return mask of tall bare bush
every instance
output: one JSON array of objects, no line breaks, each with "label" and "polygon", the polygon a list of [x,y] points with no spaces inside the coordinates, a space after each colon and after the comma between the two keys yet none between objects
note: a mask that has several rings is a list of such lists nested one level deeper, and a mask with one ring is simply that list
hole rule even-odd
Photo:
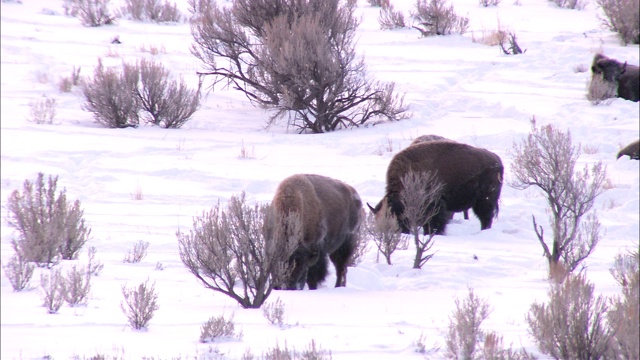
[{"label": "tall bare bush", "polygon": [[585,0],[548,0],[554,3],[559,7],[562,8],[571,9],[582,10],[588,5],[589,1]]},{"label": "tall bare bush", "polygon": [[442,193],[444,186],[436,177],[434,173],[430,172],[410,172],[401,177],[402,189],[400,193],[400,200],[404,209],[402,215],[402,220],[407,227],[413,237],[416,248],[416,254],[414,260],[413,268],[419,269],[429,260],[433,257],[434,253],[426,254],[432,247],[434,243],[435,230],[429,229],[426,232],[423,228],[424,224],[429,223],[432,218],[438,214],[441,204]]},{"label": "tall bare bush", "polygon": [[387,3],[387,4],[382,5],[379,13],[378,20],[381,29],[386,30],[391,30],[399,28],[403,28],[406,26],[404,14],[400,11],[395,10],[392,4]]},{"label": "tall bare bush", "polygon": [[637,0],[596,0],[596,2],[601,8],[605,16],[599,18],[604,27],[614,32],[618,33],[624,45],[631,44],[640,44],[640,2]]},{"label": "tall bare bush", "polygon": [[133,20],[141,21],[166,22],[179,22],[182,16],[175,3],[170,3],[167,1],[162,2],[161,0],[125,0],[125,5],[120,10],[120,15],[129,15]]},{"label": "tall bare bush", "polygon": [[43,300],[43,306],[47,309],[48,313],[53,314],[57,313],[64,303],[65,299],[65,282],[60,269],[50,269],[49,274],[41,273],[40,280],[40,284]]},{"label": "tall bare bush", "polygon": [[211,317],[207,322],[202,325],[199,341],[202,343],[212,342],[221,338],[225,338],[242,339],[242,331],[236,331],[235,324],[232,315],[228,320],[222,315],[215,317]]},{"label": "tall bare bush", "polygon": [[213,77],[213,86],[223,84],[242,91],[252,103],[275,111],[269,122],[273,124],[276,120],[286,118],[290,126],[302,132],[321,133],[347,127],[356,127],[377,119],[399,120],[409,117],[402,98],[394,93],[394,83],[371,82],[366,72],[364,61],[356,56],[354,38],[358,22],[354,14],[356,1],[324,0],[234,0],[231,7],[218,7],[213,0],[190,0],[192,11],[192,33],[195,43],[191,49],[192,54],[200,60],[206,69],[200,75]]},{"label": "tall bare bush", "polygon": [[[286,221],[288,229],[274,228],[276,213],[267,205],[256,205],[252,207],[246,204],[245,193],[238,196],[232,196],[225,209],[218,203],[214,208],[193,219],[193,228],[187,233],[177,232],[181,260],[192,274],[207,288],[224,294],[234,299],[244,308],[259,308],[266,300],[275,286],[282,283],[290,271],[288,260],[297,244],[294,240],[301,229],[299,217],[292,216]],[[273,236],[277,231],[290,236],[289,240],[284,236]],[[272,239],[285,239],[281,244]]]},{"label": "tall bare bush", "polygon": [[67,271],[67,275],[64,281],[64,300],[71,306],[83,305],[87,303],[91,287],[91,274],[88,267],[76,265],[74,265]]},{"label": "tall bare bush", "polygon": [[551,284],[551,288],[548,293],[549,299],[546,304],[533,303],[526,317],[529,333],[534,339],[538,348],[543,353],[557,359],[595,360],[600,359],[609,351],[612,333],[604,321],[607,311],[606,299],[602,296],[594,297],[594,287],[586,278],[584,274],[574,275],[570,273],[562,284]]},{"label": "tall bare bush", "polygon": [[91,230],[86,226],[83,217],[83,212],[77,199],[72,205],[67,203],[65,188],[56,195],[57,182],[58,178],[49,176],[46,186],[43,173],[39,173],[35,183],[25,180],[22,192],[15,190],[9,196],[7,206],[8,211],[7,224],[18,231],[19,235],[18,239],[12,241],[13,248],[24,260],[34,262],[40,267],[51,267],[55,265],[62,259],[76,259],[80,250],[89,238]]},{"label": "tall bare bush", "polygon": [[419,30],[423,37],[438,35],[448,35],[455,33],[464,34],[468,28],[470,20],[466,17],[460,16],[455,12],[453,5],[447,4],[447,0],[416,0],[411,16],[418,24],[411,27]]},{"label": "tall bare bush", "polygon": [[387,264],[392,265],[391,255],[399,248],[403,241],[402,234],[396,218],[391,212],[391,208],[386,208],[384,214],[380,214],[378,219],[371,212],[366,218],[363,226],[366,230],[368,236],[372,238],[378,250],[384,257]]},{"label": "tall bare bush", "polygon": [[[573,146],[570,131],[564,132],[550,124],[539,128],[535,127],[535,117],[532,121],[532,130],[528,137],[519,143],[514,143],[512,150],[514,157],[512,168],[514,179],[510,185],[517,189],[525,189],[531,186],[539,188],[547,199],[550,212],[549,222],[552,229],[552,238],[549,245],[544,237],[544,228],[538,224],[533,215],[533,227],[550,265],[550,276],[562,280],[563,275],[576,269],[594,250],[600,238],[600,224],[595,213],[591,211],[596,197],[604,191],[603,184],[606,177],[606,167],[600,162],[591,166],[585,165],[582,171],[574,171],[575,166],[580,154],[580,146]],[[566,271],[554,272],[559,269]]]}]

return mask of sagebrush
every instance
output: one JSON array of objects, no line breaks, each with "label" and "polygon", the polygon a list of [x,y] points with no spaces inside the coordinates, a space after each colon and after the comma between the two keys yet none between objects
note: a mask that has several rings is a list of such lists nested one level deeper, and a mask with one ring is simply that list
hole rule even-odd
[{"label": "sagebrush", "polygon": [[148,279],[136,287],[136,286],[129,288],[124,285],[121,288],[124,299],[120,305],[123,312],[127,318],[130,326],[135,329],[140,329],[147,328],[150,321],[159,307],[157,303],[158,295],[155,291],[155,282],[150,284]]},{"label": "sagebrush", "polygon": [[232,315],[228,320],[222,315],[215,317],[211,317],[207,322],[202,325],[199,341],[202,343],[212,342],[220,338],[225,338],[242,339],[242,332],[235,329],[235,325]]},{"label": "sagebrush", "polygon": [[420,32],[423,37],[438,35],[449,35],[453,33],[463,34],[467,31],[469,24],[469,18],[458,15],[455,11],[453,5],[449,5],[447,0],[416,0],[411,16],[417,23],[411,27]]},{"label": "sagebrush", "polygon": [[95,27],[113,24],[115,23],[116,17],[110,13],[109,6],[110,0],[64,0],[63,7],[66,16],[67,15],[79,18],[84,26]]},{"label": "sagebrush", "polygon": [[640,44],[640,5],[638,0],[596,0],[596,2],[601,8],[605,16],[600,18],[602,25],[606,28],[614,32],[618,33],[624,45],[631,44]]}]

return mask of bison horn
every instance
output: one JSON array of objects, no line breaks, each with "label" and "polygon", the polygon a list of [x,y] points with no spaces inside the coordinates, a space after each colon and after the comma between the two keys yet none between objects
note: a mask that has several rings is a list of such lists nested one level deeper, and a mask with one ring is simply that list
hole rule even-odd
[{"label": "bison horn", "polygon": [[367,205],[372,213],[375,213],[375,209],[367,202]]}]

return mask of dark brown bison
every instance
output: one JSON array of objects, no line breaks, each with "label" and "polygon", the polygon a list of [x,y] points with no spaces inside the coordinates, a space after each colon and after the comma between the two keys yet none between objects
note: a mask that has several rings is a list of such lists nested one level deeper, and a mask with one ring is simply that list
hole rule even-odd
[{"label": "dark brown bison", "polygon": [[490,228],[492,224],[493,218],[497,216],[499,209],[498,201],[500,196],[504,169],[500,157],[485,149],[477,148],[464,144],[446,140],[420,143],[408,147],[401,151],[393,157],[387,170],[386,179],[387,183],[385,195],[375,208],[369,206],[373,213],[377,213],[386,206],[390,207],[391,211],[396,217],[403,232],[408,234],[409,228],[400,220],[404,210],[403,205],[400,200],[400,193],[403,188],[401,178],[409,172],[430,172],[435,173],[437,179],[443,183],[444,187],[439,210],[430,221],[423,226],[425,235],[431,230],[438,234],[443,234],[452,212],[460,212],[471,208],[480,220],[482,230]]},{"label": "dark brown bison", "polygon": [[[454,141],[438,135],[430,134],[428,135],[423,135],[419,136],[413,140],[409,146],[425,142],[436,141]],[[465,221],[469,219],[468,210],[464,210],[463,213]],[[452,219],[455,213],[453,211],[451,214]]]},{"label": "dark brown bison", "polygon": [[297,247],[290,259],[292,271],[289,277],[282,286],[288,290],[303,289],[305,283],[312,289],[317,289],[318,285],[324,281],[328,271],[327,254],[336,268],[336,287],[346,286],[347,264],[354,251],[360,224],[365,214],[360,197],[354,188],[338,180],[323,176],[308,174],[297,174],[284,179],[277,188],[272,204],[281,218],[296,212],[300,219],[302,229]]},{"label": "dark brown bison", "polygon": [[619,151],[617,155],[617,159],[625,155],[629,156],[630,159],[640,160],[640,139],[631,143]]},{"label": "dark brown bison", "polygon": [[638,102],[640,99],[640,67],[633,65],[628,65],[627,62],[622,63],[617,60],[609,58],[601,54],[595,54],[591,68],[592,72],[592,76],[601,76],[603,81],[610,83],[615,83],[617,86],[617,96],[624,99]]}]

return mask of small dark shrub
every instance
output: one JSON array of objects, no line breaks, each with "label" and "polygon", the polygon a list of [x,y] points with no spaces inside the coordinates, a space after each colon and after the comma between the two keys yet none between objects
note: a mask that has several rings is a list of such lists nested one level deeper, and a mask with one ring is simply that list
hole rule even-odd
[{"label": "small dark shrub", "polygon": [[596,2],[603,10],[605,17],[600,19],[604,27],[614,32],[618,33],[624,44],[640,44],[640,8],[638,0],[596,0]]},{"label": "small dark shrub", "polygon": [[123,260],[124,263],[139,263],[147,254],[147,250],[150,244],[149,242],[145,242],[140,240],[134,244],[133,248],[126,254]]},{"label": "small dark shrub", "polygon": [[502,1],[500,0],[479,0],[480,5],[484,7],[495,6],[496,6]]},{"label": "small dark shrub", "polygon": [[64,0],[63,7],[66,15],[70,15],[79,18],[84,26],[96,27],[104,25],[115,24],[115,16],[111,15],[108,8],[109,0]]},{"label": "small dark shrub", "polygon": [[151,284],[150,285],[148,280],[136,287],[128,288],[124,285],[122,287],[122,292],[124,299],[121,303],[121,308],[128,320],[130,326],[136,329],[142,329],[147,327],[155,312],[159,307],[157,304],[157,300],[158,296],[155,291],[155,283]]},{"label": "small dark shrub", "polygon": [[242,332],[236,332],[232,316],[229,320],[222,315],[217,317],[211,317],[207,322],[202,325],[199,341],[202,343],[212,342],[220,338],[227,338],[242,339]]},{"label": "small dark shrub", "polygon": [[[499,37],[499,44],[504,54],[508,55],[512,55],[523,54],[527,50],[523,51],[517,43],[517,39],[515,33],[511,32],[508,32]],[[508,41],[508,47],[506,44]]]},{"label": "small dark shrub", "polygon": [[469,24],[469,19],[456,14],[452,4],[448,6],[447,0],[416,0],[413,11],[411,15],[413,19],[417,21],[418,26],[411,26],[419,31],[423,37],[438,35],[449,35],[452,33],[464,34],[468,28]]}]

